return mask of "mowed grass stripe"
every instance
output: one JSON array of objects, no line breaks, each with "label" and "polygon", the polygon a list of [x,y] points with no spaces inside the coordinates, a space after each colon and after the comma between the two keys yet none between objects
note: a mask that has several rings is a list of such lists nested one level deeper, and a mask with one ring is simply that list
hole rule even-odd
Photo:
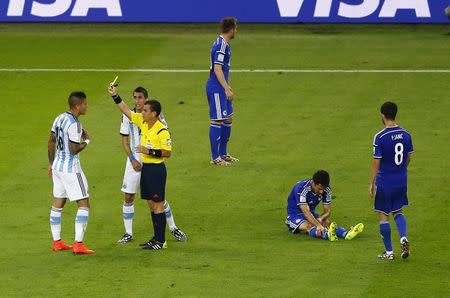
[{"label": "mowed grass stripe", "polygon": [[[238,69],[229,71],[233,73],[276,73],[280,72],[285,73],[450,73],[450,69]],[[73,68],[0,68],[0,72],[129,72],[136,73],[134,72],[161,73],[206,73],[210,71],[206,69],[126,69],[118,69],[96,68],[79,68],[81,69]]]}]

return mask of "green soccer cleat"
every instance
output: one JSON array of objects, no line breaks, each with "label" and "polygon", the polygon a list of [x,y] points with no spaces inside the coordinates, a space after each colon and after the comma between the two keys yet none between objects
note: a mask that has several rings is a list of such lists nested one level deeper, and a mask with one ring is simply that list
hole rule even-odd
[{"label": "green soccer cleat", "polygon": [[345,240],[351,240],[357,236],[360,233],[364,230],[364,225],[361,223],[359,223],[353,227],[352,226],[345,237]]},{"label": "green soccer cleat", "polygon": [[328,236],[329,240],[333,242],[338,240],[338,238],[336,234],[337,224],[334,222],[332,222],[329,227],[328,230]]}]

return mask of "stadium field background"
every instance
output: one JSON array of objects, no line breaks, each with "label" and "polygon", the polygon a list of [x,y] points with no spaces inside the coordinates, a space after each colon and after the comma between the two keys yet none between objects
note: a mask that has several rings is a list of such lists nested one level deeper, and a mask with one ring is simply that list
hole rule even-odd
[{"label": "stadium field background", "polygon": [[[209,48],[217,34],[217,25],[0,24],[0,97],[2,101],[0,163],[0,296],[275,296],[428,297],[445,297],[450,293],[449,212],[448,185],[449,181],[450,83],[450,27],[438,25],[239,25],[236,39],[232,41],[232,70],[253,69],[280,69],[275,72],[231,72],[231,84],[235,93],[235,119],[229,149],[242,161],[229,167],[223,168],[209,166],[208,109],[204,91],[207,72],[119,72],[110,69],[209,70]],[[173,138],[173,156],[167,161],[168,173],[167,195],[178,226],[188,234],[188,243],[178,243],[167,233],[169,249],[157,252],[139,250],[138,243],[148,240],[152,230],[146,205],[137,198],[134,226],[135,242],[125,245],[115,243],[123,233],[121,184],[125,160],[119,133],[120,114],[106,91],[107,84],[118,74],[120,95],[131,105],[131,91],[138,86],[148,87],[151,97],[161,100]],[[73,90],[84,90],[88,96],[88,114],[79,118],[92,137],[88,148],[81,153],[82,166],[90,185],[91,208],[85,243],[97,253],[90,256],[75,256],[66,251],[55,253],[51,251],[51,236],[48,217],[52,199],[52,182],[47,176],[47,142],[52,122],[59,113],[67,110],[67,96]],[[405,209],[412,252],[409,260],[379,261],[375,256],[384,250],[378,232],[378,220],[367,194],[373,135],[382,129],[379,107],[387,99],[399,104],[398,122],[412,134],[415,150],[409,172],[410,207]],[[328,242],[288,233],[284,223],[287,196],[295,182],[310,177],[317,168],[330,171],[333,192],[332,219],[347,228],[359,222],[365,223],[365,231],[353,241]],[[70,203],[63,210],[62,237],[69,242],[73,241],[76,204]],[[325,72],[291,73],[286,70],[406,70],[397,72]],[[392,220],[394,249],[399,257],[398,234]],[[100,71],[67,71],[69,69],[104,69]],[[42,68],[66,71],[29,71]]]}]

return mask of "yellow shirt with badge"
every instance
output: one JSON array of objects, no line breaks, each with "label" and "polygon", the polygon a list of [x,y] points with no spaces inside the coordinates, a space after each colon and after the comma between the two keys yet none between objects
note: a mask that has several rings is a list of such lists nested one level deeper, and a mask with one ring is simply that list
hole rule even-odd
[{"label": "yellow shirt with badge", "polygon": [[[144,119],[141,113],[131,112],[131,122],[140,128],[141,132],[141,137],[140,144],[145,147],[149,149],[160,149],[170,151],[172,150],[171,143],[171,139],[170,134],[165,125],[158,120],[157,120],[150,130],[147,124]],[[155,163],[155,164],[164,162],[166,158],[162,157],[157,157],[141,153],[142,162],[145,163]]]}]

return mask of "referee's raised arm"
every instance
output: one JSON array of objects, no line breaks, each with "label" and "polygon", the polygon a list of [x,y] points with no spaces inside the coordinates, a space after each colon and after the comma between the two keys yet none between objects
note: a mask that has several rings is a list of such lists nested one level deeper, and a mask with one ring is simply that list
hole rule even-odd
[{"label": "referee's raised arm", "polygon": [[117,106],[126,117],[131,120],[131,112],[129,108],[125,102],[123,102],[117,91],[117,86],[116,86],[112,83],[110,83],[108,89],[109,94],[111,95],[114,101],[117,105]]}]

